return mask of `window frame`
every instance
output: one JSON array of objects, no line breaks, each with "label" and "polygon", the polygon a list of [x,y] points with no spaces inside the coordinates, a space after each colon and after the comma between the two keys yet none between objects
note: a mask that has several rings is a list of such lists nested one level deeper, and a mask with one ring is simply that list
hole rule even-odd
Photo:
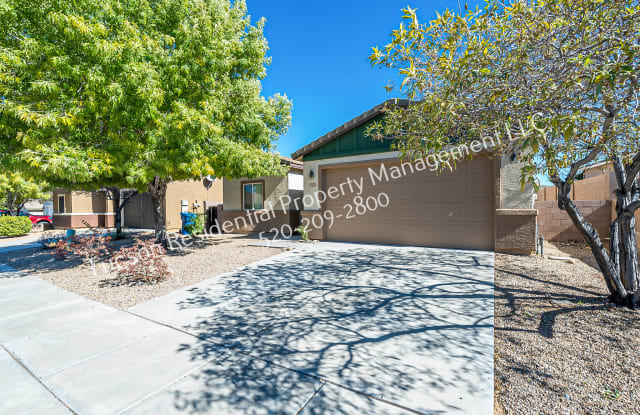
[{"label": "window frame", "polygon": [[[62,214],[66,213],[66,199],[64,194],[59,194],[57,199],[58,203],[57,210],[59,211],[56,213]],[[61,212],[60,207],[61,206],[60,204],[61,198],[63,203],[62,204],[63,209]]]},{"label": "window frame", "polygon": [[[242,181],[240,186],[241,196],[241,207],[243,211],[259,211],[264,210],[265,203],[266,199],[265,190],[265,180],[250,180],[248,181]],[[256,205],[253,202],[253,195],[255,194],[253,191],[253,186],[252,189],[252,209],[245,209],[245,194],[244,190],[246,185],[253,185],[258,184],[262,185],[262,208],[258,209],[253,208]]]}]

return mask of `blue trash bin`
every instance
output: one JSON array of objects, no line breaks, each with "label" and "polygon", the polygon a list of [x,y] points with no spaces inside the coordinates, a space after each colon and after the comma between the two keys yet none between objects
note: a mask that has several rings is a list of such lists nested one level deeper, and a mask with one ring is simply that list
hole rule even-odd
[{"label": "blue trash bin", "polygon": [[182,224],[182,228],[181,232],[184,236],[190,234],[185,230],[185,226],[192,225],[195,223],[195,219],[197,215],[198,214],[192,213],[188,213],[182,212],[181,215]]}]

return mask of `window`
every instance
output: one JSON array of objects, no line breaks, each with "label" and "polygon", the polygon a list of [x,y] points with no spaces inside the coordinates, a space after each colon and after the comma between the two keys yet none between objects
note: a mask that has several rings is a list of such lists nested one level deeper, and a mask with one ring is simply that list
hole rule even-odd
[{"label": "window", "polygon": [[65,196],[63,195],[59,195],[58,198],[58,213],[65,213]]},{"label": "window", "polygon": [[263,209],[264,196],[263,189],[263,183],[260,182],[256,183],[243,183],[243,210],[258,210]]}]

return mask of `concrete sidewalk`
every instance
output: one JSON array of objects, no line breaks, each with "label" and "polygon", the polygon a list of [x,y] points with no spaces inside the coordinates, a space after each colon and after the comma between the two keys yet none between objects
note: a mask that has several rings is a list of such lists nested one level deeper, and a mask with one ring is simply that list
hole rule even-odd
[{"label": "concrete sidewalk", "polygon": [[43,234],[38,234],[28,235],[23,237],[11,238],[0,238],[0,253],[10,252],[25,249],[35,248],[40,246],[40,240]]}]

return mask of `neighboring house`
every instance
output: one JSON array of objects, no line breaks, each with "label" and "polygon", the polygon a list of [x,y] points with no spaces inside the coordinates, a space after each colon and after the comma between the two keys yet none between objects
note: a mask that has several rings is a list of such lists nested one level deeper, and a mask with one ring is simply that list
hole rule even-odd
[{"label": "neighboring house", "polygon": [[53,192],[52,200],[53,204],[53,226],[60,228],[84,228],[88,225],[94,227],[114,227],[115,212],[114,203],[106,198],[103,192],[99,191],[74,191],[62,189],[58,189]]},{"label": "neighboring house", "polygon": [[289,167],[289,173],[284,176],[264,176],[251,179],[247,178],[242,178],[231,180],[224,180],[224,202],[221,220],[220,224],[224,232],[234,232],[243,233],[269,231],[276,228],[280,233],[284,228],[285,236],[299,225],[303,191],[303,164],[289,158],[281,157],[281,163]]},{"label": "neighboring house", "polygon": [[[534,190],[529,185],[522,192],[519,181],[520,165],[512,163],[508,157],[498,159],[480,154],[472,160],[460,162],[454,171],[445,171],[439,175],[427,169],[420,171],[401,164],[398,159],[399,153],[391,149],[391,140],[375,140],[364,133],[369,123],[380,118],[385,105],[407,105],[409,101],[393,100],[377,106],[307,145],[293,154],[293,158],[304,163],[304,210],[302,214],[303,224],[311,225],[311,238],[324,240],[490,250],[528,254],[536,249],[536,212],[533,208]],[[331,196],[325,202],[311,196],[319,191]],[[395,165],[395,172],[403,171],[408,173],[397,179],[389,176]],[[384,179],[385,170],[389,181]]]},{"label": "neighboring house", "polygon": [[26,210],[33,214],[44,215],[50,214],[52,212],[45,212],[47,206],[52,206],[51,200],[36,199],[34,200],[30,200],[25,203],[24,208]]},{"label": "neighboring house", "polygon": [[[181,212],[187,212],[204,213],[208,207],[223,204],[223,180],[215,179],[211,187],[207,190],[202,181],[191,180],[170,182],[167,187],[164,210],[167,231],[175,231],[181,229],[182,225]],[[154,221],[151,197],[149,193],[143,193],[133,197],[129,204],[124,208],[124,225],[131,228],[154,229]]]},{"label": "neighboring house", "polygon": [[[614,192],[617,188],[617,183],[611,163],[599,163],[586,168],[581,178],[573,183],[570,196],[586,220],[594,226],[601,238],[606,239],[610,237],[610,225],[616,217],[615,206],[616,202]],[[557,188],[553,186],[540,187],[535,205],[539,212],[539,223],[545,239],[558,242],[583,241],[584,239],[566,213],[558,208],[557,195]],[[640,222],[640,211],[636,211],[636,219]]]},{"label": "neighboring house", "polygon": [[[115,227],[115,202],[107,199],[102,191],[81,191],[55,190],[53,196],[53,216],[54,226],[61,228],[83,228],[88,226],[97,227]],[[171,231],[180,229],[182,224],[180,215],[181,211],[204,213],[206,206],[221,204],[223,199],[222,188],[222,180],[216,179],[208,190],[201,181],[176,181],[168,184],[164,209],[167,229]],[[122,220],[124,227],[153,229],[153,212],[150,195],[143,193],[133,197],[124,209]]]}]

